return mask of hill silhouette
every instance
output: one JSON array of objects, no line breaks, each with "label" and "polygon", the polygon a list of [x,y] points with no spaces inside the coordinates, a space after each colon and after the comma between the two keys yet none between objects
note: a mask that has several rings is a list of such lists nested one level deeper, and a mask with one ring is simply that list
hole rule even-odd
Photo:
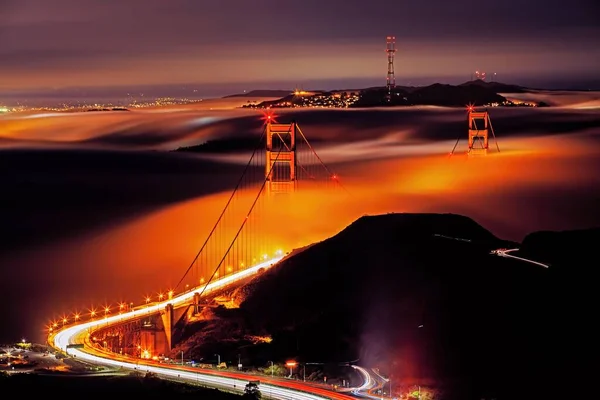
[{"label": "hill silhouette", "polygon": [[596,249],[591,243],[600,243],[600,228],[593,228],[589,229],[556,232],[552,231],[543,231],[531,233],[524,238],[520,251],[521,255],[548,263],[558,268],[562,268],[564,273],[571,274],[581,272],[578,268],[586,268],[586,264],[595,257]]},{"label": "hill silhouette", "polygon": [[480,79],[475,79],[477,80],[468,81],[458,86],[477,86],[485,88],[493,91],[497,93],[522,93],[527,91],[527,89],[521,86],[496,82],[487,82]]},{"label": "hill silhouette", "polygon": [[319,91],[313,96],[297,96],[292,93],[284,91],[252,91],[246,94],[229,96],[229,97],[244,96],[259,96],[280,97],[276,100],[265,101],[258,104],[248,105],[248,107],[269,108],[301,106],[305,105],[308,99],[313,98],[351,93],[360,93],[359,100],[353,103],[349,107],[374,107],[396,105],[427,105],[453,107],[462,107],[469,103],[478,106],[495,103],[510,105],[507,99],[499,93],[522,93],[528,91],[524,87],[496,82],[487,82],[478,79],[457,85],[453,85],[437,83],[431,85],[419,87],[407,86],[397,86],[390,92],[387,87],[375,87],[349,90]]},{"label": "hill silhouette", "polygon": [[[430,385],[443,389],[443,398],[518,398],[550,396],[580,367],[571,367],[581,357],[564,350],[573,336],[572,327],[568,327],[569,307],[575,306],[569,297],[570,289],[562,286],[560,273],[527,263],[491,255],[489,250],[518,245],[500,239],[467,217],[449,214],[389,214],[361,218],[335,236],[308,248],[246,285],[241,292],[245,298],[238,309],[214,309],[214,320],[195,334],[187,333],[195,341],[197,357],[216,351],[224,357],[240,352],[255,365],[264,365],[271,359],[342,363],[356,360],[359,365],[379,368],[392,376],[399,389],[413,384]],[[241,338],[250,334],[271,335],[272,343],[253,346]],[[560,305],[567,310],[557,313]]]},{"label": "hill silhouette", "polygon": [[[472,104],[477,106],[495,103],[502,104],[507,103],[507,99],[497,92],[502,91],[507,92],[523,91],[518,86],[482,82],[468,82],[457,86],[438,83],[422,87],[397,87],[392,90],[391,95],[386,87],[377,87],[360,90],[360,96],[350,107],[408,106],[415,105],[427,105],[451,107],[463,107],[467,104]],[[320,92],[312,96],[298,96],[288,93],[284,96],[276,100],[268,100],[255,105],[250,105],[247,107],[269,108],[301,106],[310,101],[311,97],[315,99],[326,97],[333,98],[337,95],[349,92],[333,91],[331,92]]]},{"label": "hill silhouette", "polygon": [[474,84],[460,85],[456,86],[436,83],[425,87],[405,88],[397,87],[388,100],[387,96],[388,90],[384,88],[373,89],[362,92],[360,100],[353,104],[354,107],[362,107],[392,105],[426,105],[456,107],[463,107],[467,104],[480,105],[495,103],[502,103],[508,100],[497,93],[495,89],[486,85]]},{"label": "hill silhouette", "polygon": [[593,390],[591,384],[595,382],[594,369],[589,366],[590,356],[597,347],[597,339],[600,335],[600,330],[594,322],[597,311],[597,280],[595,279],[598,262],[598,250],[596,246],[600,241],[600,228],[565,231],[544,231],[531,233],[525,237],[519,251],[515,255],[533,259],[550,264],[549,277],[552,294],[546,299],[545,306],[551,313],[551,323],[547,333],[549,344],[546,350],[551,356],[551,362],[557,373],[548,377],[548,381],[554,379],[558,382],[552,386],[557,390],[568,389],[568,382],[576,381],[581,383],[580,390]]}]

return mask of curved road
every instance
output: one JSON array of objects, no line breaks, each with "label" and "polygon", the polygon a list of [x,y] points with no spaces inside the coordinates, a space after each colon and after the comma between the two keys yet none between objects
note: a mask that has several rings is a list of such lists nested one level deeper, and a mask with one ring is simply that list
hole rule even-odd
[{"label": "curved road", "polygon": [[[93,329],[133,320],[145,315],[157,313],[164,309],[168,304],[176,306],[188,303],[202,287],[184,293],[164,301],[137,307],[131,311],[105,318],[76,324],[65,328],[49,337],[49,341],[52,346],[80,359],[99,364],[146,372],[151,372],[172,379],[198,383],[213,387],[244,392],[245,384],[250,380],[261,380],[260,389],[263,395],[273,398],[288,400],[319,400],[323,399],[344,400],[352,399],[351,396],[296,381],[282,381],[265,377],[256,377],[245,374],[201,369],[190,367],[160,364],[149,360],[140,360],[132,358],[98,350],[89,343],[90,333]],[[236,281],[250,277],[261,269],[269,268],[281,260],[283,256],[266,261],[242,271],[206,285],[203,296],[231,284]],[[84,348],[66,348],[74,344],[84,345]]]},{"label": "curved road", "polygon": [[[354,399],[351,396],[302,382],[273,379],[265,376],[258,377],[240,373],[209,370],[183,366],[161,364],[150,360],[142,360],[103,351],[92,346],[89,341],[91,330],[140,318],[145,315],[158,313],[168,305],[179,306],[190,302],[196,292],[200,292],[203,287],[199,287],[164,301],[137,307],[128,312],[101,319],[75,324],[59,331],[49,337],[50,344],[55,348],[66,351],[77,358],[99,364],[152,373],[172,379],[198,383],[218,388],[243,392],[246,384],[249,380],[260,380],[262,393],[268,397],[286,400],[319,400],[323,399],[344,400]],[[285,257],[281,256],[264,262],[206,285],[203,296],[223,288],[239,280],[245,279],[257,273],[261,269],[270,268]],[[367,369],[357,366],[351,366],[364,378],[364,383],[359,387],[349,390],[355,396],[381,400],[382,395],[376,396],[372,394],[373,390],[383,387],[385,378],[372,375]],[[549,265],[510,254],[520,249],[499,249],[492,252],[496,255],[534,264],[549,269]],[[84,345],[83,348],[66,348],[74,344]]]},{"label": "curved road", "polygon": [[508,254],[520,250],[517,248],[513,249],[501,249],[495,250],[495,254],[502,257],[509,258],[521,261],[526,262],[540,266],[546,268],[551,267],[547,264],[546,264],[532,260]]},{"label": "curved road", "polygon": [[375,400],[381,400],[385,398],[389,398],[389,396],[384,396],[383,394],[375,395],[372,393],[376,390],[383,389],[388,380],[377,373],[373,370],[370,371],[365,368],[357,366],[352,366],[357,372],[363,376],[364,381],[363,385],[352,390],[352,394],[359,397],[363,397]]}]

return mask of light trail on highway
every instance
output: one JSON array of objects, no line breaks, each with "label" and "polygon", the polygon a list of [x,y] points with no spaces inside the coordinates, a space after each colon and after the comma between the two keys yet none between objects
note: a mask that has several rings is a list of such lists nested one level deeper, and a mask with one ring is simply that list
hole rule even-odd
[{"label": "light trail on highway", "polygon": [[[62,350],[79,359],[110,366],[153,373],[173,379],[203,384],[214,387],[243,392],[246,384],[249,380],[256,380],[256,377],[235,373],[193,369],[189,367],[177,366],[159,366],[134,360],[124,360],[121,356],[110,353],[100,353],[85,343],[93,328],[105,328],[112,324],[125,322],[159,312],[168,305],[177,306],[185,304],[191,300],[195,294],[204,290],[204,296],[240,280],[245,279],[257,273],[262,269],[268,269],[282,260],[286,256],[279,256],[208,284],[188,291],[161,302],[150,305],[140,306],[133,310],[109,317],[77,324],[66,328],[56,333],[51,337],[50,342],[53,347]],[[320,400],[324,399],[347,400],[353,398],[347,395],[292,381],[279,381],[260,377],[262,395],[284,400]],[[84,348],[67,348],[67,345],[84,344]]]},{"label": "light trail on highway", "polygon": [[371,393],[375,390],[381,389],[382,393],[385,385],[389,380],[373,370],[371,373],[368,369],[355,365],[351,365],[359,374],[363,376],[364,382],[360,387],[355,388],[350,392],[354,395],[359,397],[363,397],[375,400],[381,400],[385,398],[390,398],[391,394],[388,396],[383,395],[385,394],[375,395]]},{"label": "light trail on highway", "polygon": [[547,264],[546,264],[532,260],[517,256],[515,256],[508,253],[518,251],[520,249],[516,248],[514,249],[500,249],[495,251],[495,254],[502,257],[509,258],[521,261],[526,262],[540,266],[546,268],[551,267]]},{"label": "light trail on highway", "polygon": [[262,269],[266,269],[279,262],[285,256],[279,256],[266,261],[208,284],[187,291],[179,295],[161,302],[150,305],[140,306],[134,310],[107,317],[78,324],[60,331],[54,336],[54,346],[66,352],[66,346],[70,344],[76,344],[72,339],[76,337],[79,333],[93,328],[107,326],[113,323],[121,323],[133,319],[139,318],[149,314],[153,314],[162,311],[169,303],[174,307],[185,304],[194,298],[195,293],[199,293],[204,289],[204,296],[216,290],[221,289],[233,283],[233,282],[247,278],[257,273]]},{"label": "light trail on highway", "polygon": [[369,391],[375,387],[376,383],[372,378],[368,370],[360,366],[352,365],[352,366],[359,374],[363,376],[364,384],[352,390],[352,394],[356,396],[363,397],[380,399],[380,397],[376,397],[370,394],[369,395]]}]

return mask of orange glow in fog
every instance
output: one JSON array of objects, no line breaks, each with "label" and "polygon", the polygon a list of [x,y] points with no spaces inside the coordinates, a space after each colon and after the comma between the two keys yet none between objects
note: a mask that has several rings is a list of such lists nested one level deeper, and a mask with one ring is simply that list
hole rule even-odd
[{"label": "orange glow in fog", "polygon": [[[261,203],[249,218],[248,229],[252,228],[257,241],[246,244],[249,249],[246,259],[226,260],[215,276],[222,276],[281,251],[285,252],[331,237],[362,215],[395,212],[452,212],[469,216],[500,237],[519,241],[532,229],[566,229],[587,226],[590,217],[586,211],[600,185],[597,169],[600,153],[590,137],[577,135],[526,137],[504,137],[498,132],[501,154],[490,151],[487,156],[467,157],[459,148],[453,157],[447,157],[454,143],[431,140],[412,152],[392,144],[409,138],[410,130],[388,128],[389,137],[372,138],[360,130],[337,126],[311,129],[303,126],[307,135],[327,139],[315,147],[327,164],[331,160],[345,162],[332,166],[334,180],[339,180],[349,191],[326,192],[302,183],[294,195],[282,195]],[[26,250],[2,259],[8,266],[43,266],[30,275],[50,287],[69,281],[68,296],[59,299],[72,310],[93,304],[97,307],[121,301],[143,303],[145,295],[165,293],[171,298],[177,284],[211,229],[230,193],[224,192],[169,205],[110,227],[91,231],[87,234]],[[128,124],[140,115],[133,114],[69,116],[62,119],[0,120],[4,137],[28,140],[74,141],[92,138],[106,131],[111,123]],[[225,236],[232,237],[243,220],[254,192],[241,198],[237,214],[228,221]],[[200,269],[194,277],[194,284],[209,281],[213,269]],[[211,264],[222,255],[229,242],[224,238],[219,249],[213,249]],[[160,124],[179,124],[180,120],[165,116]],[[343,133],[348,142],[329,144]],[[161,118],[148,114],[143,121],[150,123]],[[89,125],[74,122],[76,118],[85,118]],[[103,312],[91,311],[92,316],[104,316]],[[447,111],[441,111],[438,118],[446,118]],[[190,138],[199,138],[198,132],[191,132]]]},{"label": "orange glow in fog", "polygon": [[[256,247],[254,260],[260,260],[266,252],[274,254],[282,249],[286,251],[322,240],[333,235],[362,215],[391,212],[454,212],[469,215],[487,227],[511,227],[505,232],[493,232],[501,236],[507,232],[519,241],[533,223],[544,225],[545,220],[531,210],[541,210],[538,204],[529,200],[531,194],[542,189],[563,190],[584,185],[597,187],[600,181],[588,164],[593,152],[573,139],[557,138],[529,141],[525,139],[505,141],[505,152],[478,157],[436,155],[365,162],[339,171],[350,194],[340,191],[327,194],[305,186],[294,195],[282,195],[264,203],[251,217],[261,221],[256,234],[265,247]],[[85,269],[77,273],[90,284],[81,293],[82,298],[114,298],[113,304],[124,295],[140,299],[144,293],[165,291],[174,286],[185,271],[214,223],[229,194],[222,193],[173,205],[117,227],[22,255],[21,259],[44,261],[48,269],[61,280],[71,276],[71,271],[60,267],[64,265],[78,265],[85,259]],[[560,215],[546,221],[548,228],[562,221]],[[535,152],[522,153],[511,148],[538,148]],[[233,263],[222,267],[219,274],[226,274]],[[199,284],[209,274],[196,277]],[[560,151],[568,142],[569,152]]]}]

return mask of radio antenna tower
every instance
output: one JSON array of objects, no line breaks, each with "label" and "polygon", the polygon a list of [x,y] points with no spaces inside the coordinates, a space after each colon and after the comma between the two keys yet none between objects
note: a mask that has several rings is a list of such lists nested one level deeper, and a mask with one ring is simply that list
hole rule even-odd
[{"label": "radio antenna tower", "polygon": [[386,49],[388,64],[386,84],[387,89],[389,94],[395,86],[394,61],[394,55],[396,51],[395,44],[395,36],[388,36],[387,38]]}]

